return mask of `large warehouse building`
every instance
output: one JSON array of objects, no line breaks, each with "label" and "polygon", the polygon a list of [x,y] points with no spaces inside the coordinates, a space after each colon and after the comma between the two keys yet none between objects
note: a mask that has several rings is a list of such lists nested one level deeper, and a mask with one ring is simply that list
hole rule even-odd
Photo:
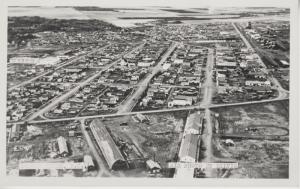
[{"label": "large warehouse building", "polygon": [[128,166],[126,161],[110,135],[106,128],[100,120],[96,119],[91,122],[90,127],[90,128],[95,139],[110,169],[114,170],[118,170],[127,168]]},{"label": "large warehouse building", "polygon": [[13,57],[9,59],[9,63],[14,64],[24,64],[41,65],[54,65],[59,63],[60,62],[60,58],[58,57],[57,57],[50,56],[41,58],[35,57]]},{"label": "large warehouse building", "polygon": [[198,135],[191,134],[187,134],[183,136],[182,142],[179,153],[179,158],[181,162],[196,162],[197,152],[198,139]]}]

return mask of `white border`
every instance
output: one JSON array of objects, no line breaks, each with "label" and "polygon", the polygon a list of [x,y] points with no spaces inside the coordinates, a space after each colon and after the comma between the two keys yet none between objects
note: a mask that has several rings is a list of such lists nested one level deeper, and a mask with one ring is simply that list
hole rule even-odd
[{"label": "white border", "polygon": [[[1,96],[0,100],[1,104],[0,112],[1,126],[1,135],[0,156],[1,164],[0,185],[9,186],[100,186],[192,186],[281,186],[299,186],[299,168],[299,123],[299,106],[299,100],[296,101],[296,97],[299,95],[299,91],[296,87],[299,76],[299,24],[299,9],[297,0],[232,0],[228,1],[222,0],[211,0],[207,1],[193,0],[150,0],[146,1],[138,0],[105,0],[100,1],[94,0],[66,0],[62,1],[58,0],[6,0],[1,2],[0,7],[1,30],[0,34],[0,55],[1,59],[0,68],[1,72],[0,77]],[[7,6],[15,6],[73,6],[77,5],[86,6],[121,7],[161,6],[188,7],[201,7],[217,5],[219,7],[237,7],[241,6],[245,7],[249,6],[253,7],[257,6],[280,7],[291,8],[291,17],[290,21],[291,29],[291,51],[290,60],[291,64],[290,75],[291,80],[290,89],[290,160],[289,179],[198,179],[163,179],[157,178],[153,179],[141,178],[64,178],[10,177],[6,176],[6,150],[5,133],[6,126],[5,122],[6,108],[6,84],[7,28]]]}]

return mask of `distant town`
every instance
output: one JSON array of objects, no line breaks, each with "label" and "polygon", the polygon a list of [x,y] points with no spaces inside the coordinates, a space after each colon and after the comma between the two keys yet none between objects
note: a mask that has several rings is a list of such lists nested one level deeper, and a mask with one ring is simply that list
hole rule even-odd
[{"label": "distant town", "polygon": [[[217,9],[202,8],[180,9],[152,7],[137,8],[63,7],[8,7],[7,102],[6,119],[7,161],[7,175],[13,176],[60,177],[64,176],[85,177],[117,177],[204,178],[289,178],[289,90],[290,34],[289,9],[264,7],[255,9],[248,7],[238,9],[222,8]],[[171,163],[203,163],[216,165],[202,168],[172,168]],[[237,162],[238,167],[228,168],[224,165]]]}]

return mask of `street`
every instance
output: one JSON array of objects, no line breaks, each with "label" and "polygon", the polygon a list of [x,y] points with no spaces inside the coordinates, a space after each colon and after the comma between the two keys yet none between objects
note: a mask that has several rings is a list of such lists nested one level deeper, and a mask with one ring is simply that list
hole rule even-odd
[{"label": "street", "polygon": [[[95,53],[99,51],[101,51],[111,45],[106,45],[106,46],[99,48],[101,49],[96,49],[86,54],[81,55],[74,58],[70,60],[69,60],[62,64],[58,66],[54,69],[54,71],[71,64],[80,59],[84,57]],[[49,72],[45,72],[31,79],[25,81],[8,89],[8,91],[10,91],[14,89],[18,88],[30,83],[34,82],[38,79],[48,74],[54,72],[52,71],[47,71]]]},{"label": "street", "polygon": [[162,65],[166,60],[169,56],[174,50],[176,48],[177,44],[175,43],[170,46],[167,51],[162,57],[161,59],[157,64],[152,70],[152,72],[148,75],[146,77],[138,86],[138,88],[133,95],[130,96],[125,103],[120,106],[119,107],[118,113],[130,112],[133,108],[137,102],[138,100],[147,88],[149,83],[153,77],[154,76],[162,69]]},{"label": "street", "polygon": [[[103,69],[94,75],[90,77],[71,90],[55,99],[48,105],[45,107],[32,114],[27,120],[32,120],[39,116],[39,115],[43,115],[45,113],[49,111],[59,103],[64,101],[66,99],[74,94],[81,88],[85,86],[98,77],[105,71],[114,65],[118,63],[121,59],[121,57],[110,64],[106,65],[108,66],[103,67]],[[126,54],[128,54],[142,47],[145,44],[142,44],[140,45],[129,52]],[[125,53],[122,54],[125,55]]]}]

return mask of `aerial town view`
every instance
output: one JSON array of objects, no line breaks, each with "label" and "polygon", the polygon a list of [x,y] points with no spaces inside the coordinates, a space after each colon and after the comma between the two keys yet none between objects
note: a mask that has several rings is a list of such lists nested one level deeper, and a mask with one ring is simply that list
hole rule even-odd
[{"label": "aerial town view", "polygon": [[289,178],[289,121],[290,9],[282,7],[197,7],[189,8],[167,7],[136,7],[60,6],[52,7],[32,6],[28,7],[10,6],[8,10],[6,124],[6,172],[7,176],[30,177],[129,177],[158,178],[193,178],[197,179],[214,178]]}]

